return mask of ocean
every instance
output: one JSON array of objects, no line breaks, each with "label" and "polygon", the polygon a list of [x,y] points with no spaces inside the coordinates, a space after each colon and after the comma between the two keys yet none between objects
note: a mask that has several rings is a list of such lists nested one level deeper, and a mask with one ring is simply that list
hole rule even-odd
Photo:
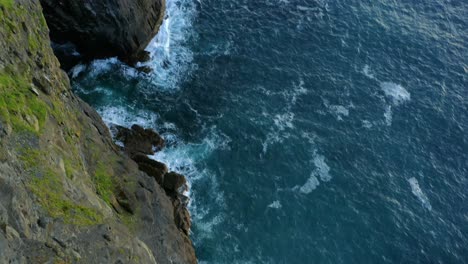
[{"label": "ocean", "polygon": [[152,60],[143,64],[154,69],[150,74],[140,73],[113,58],[75,66],[70,72],[74,91],[98,110],[106,123],[130,126],[134,123],[157,130],[166,140],[167,147],[152,157],[169,165],[170,169],[187,175],[190,187],[188,193],[193,223],[191,233],[199,263],[468,263],[468,2],[462,0],[342,1],[318,0],[167,0],[166,17],[160,31],[148,47]]}]

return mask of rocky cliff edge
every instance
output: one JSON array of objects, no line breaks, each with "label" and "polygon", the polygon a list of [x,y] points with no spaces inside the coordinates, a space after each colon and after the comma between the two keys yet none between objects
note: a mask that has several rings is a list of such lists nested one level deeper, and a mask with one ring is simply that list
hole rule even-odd
[{"label": "rocky cliff edge", "polygon": [[50,46],[49,33],[39,0],[0,0],[0,263],[196,263],[195,254],[187,231],[180,219],[186,212],[180,214],[180,200],[174,198],[176,194],[155,178],[139,170],[138,165],[114,145],[108,129],[94,110],[71,92],[68,78],[62,70]]}]

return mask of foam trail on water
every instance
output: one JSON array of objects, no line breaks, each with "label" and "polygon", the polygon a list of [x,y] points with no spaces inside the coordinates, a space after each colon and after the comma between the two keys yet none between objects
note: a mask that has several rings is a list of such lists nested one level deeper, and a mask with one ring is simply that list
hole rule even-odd
[{"label": "foam trail on water", "polygon": [[380,85],[386,96],[391,99],[394,105],[399,105],[405,102],[410,100],[411,96],[410,94],[405,88],[398,84],[396,84],[392,82],[382,82]]},{"label": "foam trail on water", "polygon": [[391,105],[388,105],[386,108],[385,112],[384,113],[385,122],[387,126],[391,126],[393,117],[393,114]]},{"label": "foam trail on water", "polygon": [[295,116],[294,113],[288,112],[289,113],[279,114],[275,115],[274,120],[273,120],[276,127],[281,131],[286,129],[287,128],[294,128],[293,121]]},{"label": "foam trail on water", "polygon": [[326,161],[325,156],[318,154],[314,150],[314,157],[312,162],[315,167],[310,176],[304,185],[300,186],[296,186],[291,189],[300,192],[304,194],[308,194],[317,188],[320,184],[319,178],[323,182],[327,182],[331,180],[332,176],[330,173],[330,168]]},{"label": "foam trail on water", "polygon": [[[329,100],[323,99],[325,107],[327,108],[329,112],[335,116],[338,121],[343,121],[343,118],[349,116],[349,109],[346,107],[342,105],[330,105],[328,101]],[[352,106],[353,105],[349,106],[352,107]]]},{"label": "foam trail on water", "polygon": [[411,94],[404,87],[399,84],[392,82],[387,82],[389,81],[384,82],[377,79],[369,66],[365,65],[362,70],[363,74],[370,79],[378,81],[381,89],[384,93],[386,97],[390,99],[392,105],[388,105],[386,104],[385,108],[384,117],[384,121],[387,126],[391,126],[393,118],[392,106],[398,106],[402,104],[411,100]]},{"label": "foam trail on water", "polygon": [[429,210],[432,210],[432,207],[427,196],[424,193],[420,187],[418,180],[416,178],[412,177],[413,178],[408,179],[413,195],[415,195],[421,202],[424,207]]},{"label": "foam trail on water", "polygon": [[105,123],[109,127],[113,125],[117,125],[125,127],[131,127],[134,123],[143,127],[148,127],[155,128],[156,121],[158,117],[156,114],[139,110],[134,110],[129,107],[117,106],[105,106],[97,109],[97,111],[100,115]]},{"label": "foam trail on water", "polygon": [[70,70],[72,80],[73,78],[77,78],[82,72],[86,70],[86,66],[82,64],[79,64],[75,66]]},{"label": "foam trail on water", "polygon": [[319,176],[322,181],[326,182],[330,181],[332,177],[330,174],[330,168],[326,162],[325,161],[325,157],[321,155],[317,155],[316,153],[314,160],[313,161],[316,168],[316,169],[314,172],[315,174]]},{"label": "foam trail on water", "polygon": [[[304,194],[306,194],[310,193],[317,188],[320,184],[319,180],[315,176],[313,173],[309,178],[306,183],[299,188],[299,191]],[[294,188],[297,189],[297,187]]]},{"label": "foam trail on water", "polygon": [[372,73],[370,68],[369,65],[365,65],[363,69],[363,74],[367,77],[371,79],[375,79],[375,77],[373,73]]},{"label": "foam trail on water", "polygon": [[[273,121],[273,126],[271,126],[270,130],[266,137],[265,141],[262,143],[263,149],[262,153],[265,154],[267,151],[269,146],[275,143],[281,143],[285,139],[289,138],[290,134],[288,131],[294,129],[294,121],[295,115],[292,109],[296,104],[299,97],[308,93],[303,80],[301,78],[298,83],[293,83],[293,89],[283,92],[276,94],[281,96],[285,100],[285,104],[284,111],[271,117]],[[264,116],[270,117],[271,115],[268,113],[264,113]],[[266,95],[271,95],[270,91],[265,91]]]},{"label": "foam trail on water", "polygon": [[[224,215],[221,213],[224,207],[224,194],[219,188],[219,184],[217,179],[217,175],[205,169],[200,169],[198,164],[207,159],[218,150],[229,149],[230,138],[217,130],[215,126],[205,131],[208,133],[200,143],[185,143],[178,139],[176,135],[172,134],[162,134],[166,141],[169,136],[172,143],[162,150],[149,157],[164,163],[167,165],[170,171],[175,171],[186,176],[189,188],[185,194],[190,197],[189,208],[192,216],[194,227],[202,231],[198,239],[202,239],[207,237],[211,237],[213,233],[212,229],[220,224],[224,221]],[[192,192],[193,186],[203,186],[203,190],[217,195],[213,197],[215,205],[198,202],[196,193]]]},{"label": "foam trail on water", "polygon": [[275,200],[277,201],[273,201],[270,205],[269,203],[268,208],[276,209],[280,209],[282,206],[280,202],[281,201]]},{"label": "foam trail on water", "polygon": [[72,68],[69,72],[72,79],[80,78],[84,74],[84,79],[89,80],[93,80],[101,76],[106,76],[110,73],[117,74],[129,80],[138,77],[143,78],[144,76],[136,69],[125,64],[120,61],[115,57],[111,58],[95,60],[88,64],[78,64]]}]

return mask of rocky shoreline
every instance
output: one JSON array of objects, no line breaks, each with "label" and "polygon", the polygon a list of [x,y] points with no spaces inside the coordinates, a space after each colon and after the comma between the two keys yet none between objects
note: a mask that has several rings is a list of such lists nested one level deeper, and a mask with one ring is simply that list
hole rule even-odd
[{"label": "rocky shoreline", "polygon": [[190,216],[186,207],[188,200],[182,193],[186,187],[185,176],[169,171],[165,165],[147,157],[164,146],[164,141],[156,132],[136,126],[131,128],[113,127],[116,139],[124,143],[122,148],[115,144],[109,130],[95,110],[72,93],[67,75],[60,68],[60,64],[52,50],[49,35],[57,40],[72,41],[87,58],[116,56],[130,64],[142,59],[143,48],[156,33],[164,13],[164,1],[154,0],[65,1],[31,0],[2,0],[0,6],[0,263],[197,263],[190,236]]},{"label": "rocky shoreline", "polygon": [[150,129],[146,129],[137,125],[133,125],[130,129],[120,126],[115,126],[111,128],[116,131],[115,139],[123,143],[122,149],[131,159],[137,163],[140,170],[144,172],[149,176],[154,178],[158,184],[162,187],[170,198],[174,207],[174,219],[178,228],[188,235],[190,230],[191,223],[190,214],[187,208],[189,198],[182,193],[188,189],[186,180],[184,176],[175,172],[169,172],[168,168],[165,164],[149,158],[148,155],[154,155],[156,151],[160,150],[164,147],[165,143],[158,133]]}]

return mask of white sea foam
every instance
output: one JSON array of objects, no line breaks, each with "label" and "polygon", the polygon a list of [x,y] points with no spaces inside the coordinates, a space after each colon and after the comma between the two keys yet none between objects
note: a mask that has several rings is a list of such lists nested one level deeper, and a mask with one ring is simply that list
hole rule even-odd
[{"label": "white sea foam", "polygon": [[322,181],[326,182],[330,181],[332,177],[330,174],[330,168],[326,162],[325,161],[325,157],[321,155],[316,154],[314,158],[313,162],[316,168],[314,172],[315,174],[319,176]]},{"label": "white sea foam", "polygon": [[103,59],[95,60],[90,64],[88,68],[90,71],[88,72],[88,76],[91,77],[95,77],[101,74],[109,72],[114,66],[119,66],[121,63],[118,59],[114,57],[114,58]]},{"label": "white sea foam", "polygon": [[[296,104],[299,97],[308,93],[303,80],[299,78],[299,82],[294,82],[291,89],[286,89],[285,91],[278,93],[274,93],[268,92],[265,88],[261,87],[260,88],[261,91],[268,95],[280,95],[285,101],[285,105],[282,113],[275,114],[272,119],[273,121],[273,127],[272,125],[270,131],[267,135],[265,141],[262,143],[263,147],[263,155],[267,152],[269,146],[276,143],[281,143],[285,139],[289,138],[290,136],[289,130],[294,128],[294,121],[295,115],[293,112],[293,108]],[[272,115],[264,112],[264,116],[268,117]]]},{"label": "white sea foam", "polygon": [[286,129],[287,128],[294,128],[293,122],[295,114],[289,112],[287,113],[275,115],[274,119],[274,123],[277,128],[277,129],[281,130],[281,131]]},{"label": "white sea foam", "polygon": [[[185,195],[190,196],[189,208],[195,226],[203,231],[198,239],[212,236],[214,226],[221,224],[224,220],[222,212],[225,205],[224,198],[224,194],[219,188],[219,184],[217,179],[217,175],[206,169],[201,169],[197,166],[200,162],[205,160],[217,150],[228,149],[231,141],[229,137],[217,130],[216,126],[206,130],[207,134],[203,141],[196,143],[186,143],[177,139],[177,136],[172,134],[167,135],[163,133],[163,136],[168,143],[168,135],[172,143],[161,151],[149,157],[166,164],[170,171],[175,171],[186,176],[189,188]],[[197,194],[191,191],[193,185],[203,186],[203,190],[212,194],[214,200],[213,204],[205,204],[197,201]]]},{"label": "white sea foam", "polygon": [[304,95],[308,93],[307,89],[305,87],[305,82],[301,79],[300,78],[299,83],[293,85],[293,88],[292,93],[286,95],[289,97],[290,97],[290,103],[288,106],[289,108],[295,105],[299,96]]},{"label": "white sea foam", "polygon": [[190,0],[167,0],[166,5],[166,13],[165,17],[158,33],[149,44],[146,49],[150,54],[151,59],[147,62],[137,64],[136,67],[146,66],[152,68],[154,71],[148,74],[143,74],[137,70],[121,62],[116,57],[112,58],[95,60],[86,66],[80,65],[75,66],[71,71],[72,78],[78,77],[83,70],[87,68],[86,78],[95,78],[100,75],[112,72],[118,72],[123,77],[128,79],[138,77],[152,83],[158,89],[167,89],[165,90],[177,89],[181,80],[189,75],[191,70],[197,67],[192,63],[193,59],[193,53],[189,47],[189,39],[195,33],[191,26],[196,13],[196,7],[194,2]]},{"label": "white sea foam", "polygon": [[371,122],[367,120],[362,120],[362,123],[363,127],[369,129],[373,127],[371,126],[373,126]]},{"label": "white sea foam", "polygon": [[105,87],[103,87],[97,86],[92,88],[94,89],[83,89],[83,88],[80,84],[76,84],[74,88],[76,90],[81,94],[85,94],[87,95],[97,93],[102,94],[98,96],[102,96],[101,95],[107,96],[111,96],[113,93],[113,91],[112,90]]},{"label": "white sea foam", "polygon": [[213,235],[213,228],[218,225],[222,223],[224,219],[220,216],[216,216],[207,221],[198,221],[196,220],[194,221],[197,226],[202,232],[199,233],[199,237],[197,237],[197,240],[203,238],[211,238]]},{"label": "white sea foam", "polygon": [[[369,66],[365,65],[362,71],[365,76],[372,79],[379,81],[380,87],[384,93],[386,97],[390,99],[393,106],[397,106],[411,100],[411,95],[405,88],[398,84],[391,82],[381,82],[375,78],[374,74]],[[384,116],[386,126],[391,126],[393,118],[392,106],[385,103],[385,109]]]},{"label": "white sea foam", "polygon": [[398,84],[396,84],[392,82],[382,82],[380,85],[386,96],[391,99],[394,105],[400,105],[400,104],[410,100],[411,95],[410,94],[405,88]]},{"label": "white sea foam", "polygon": [[191,25],[196,13],[196,7],[194,2],[189,0],[167,0],[166,5],[166,15],[160,28],[158,33],[149,44],[146,49],[150,54],[151,60],[147,62],[138,64],[138,66],[148,66],[152,68],[153,72],[149,77],[159,88],[172,89],[177,89],[180,81],[184,78],[189,75],[190,71],[195,68],[193,62],[193,53],[189,47],[189,40],[194,33]]},{"label": "white sea foam", "polygon": [[310,176],[304,185],[300,186],[296,186],[292,189],[297,190],[302,193],[306,194],[310,193],[317,188],[320,184],[319,178],[323,182],[327,182],[331,180],[332,176],[330,173],[330,168],[326,161],[324,156],[319,154],[314,150],[314,157],[312,162],[315,167]]},{"label": "white sea foam", "polygon": [[[191,186],[199,181],[205,186],[204,188],[212,193],[216,194],[215,201],[218,206],[223,206],[224,202],[224,193],[219,188],[216,175],[206,170],[201,170],[196,166],[200,161],[204,160],[216,150],[229,148],[230,138],[224,134],[218,131],[216,127],[212,127],[207,130],[207,135],[203,141],[199,143],[186,143],[180,140],[177,135],[171,132],[167,132],[162,134],[168,146],[154,155],[148,157],[162,162],[166,164],[170,171],[175,171],[186,176],[189,188],[185,194],[190,197],[189,207],[193,218],[199,229],[210,231],[213,225],[219,224],[223,218],[222,216],[212,211],[220,208],[207,207],[207,205],[197,204],[195,194],[191,192]],[[138,124],[144,127],[149,127],[157,129],[156,124],[158,117],[156,114],[126,107],[111,106],[99,108],[98,111],[107,125],[110,126],[115,124],[128,127],[134,124]],[[163,123],[161,126],[172,131],[177,131],[175,124],[169,123]]]},{"label": "white sea foam", "polygon": [[365,65],[363,69],[363,74],[367,77],[371,79],[375,79],[375,77],[370,68],[368,65]]},{"label": "white sea foam", "polygon": [[106,107],[101,107],[97,109],[103,120],[108,126],[117,125],[128,127],[132,126],[133,124],[137,124],[143,127],[150,127],[154,128],[157,118],[158,118],[156,114],[139,110],[134,110],[129,107],[115,106],[110,106]]},{"label": "white sea foam", "polygon": [[385,123],[387,126],[391,126],[393,117],[392,106],[390,105],[389,104],[386,108],[386,109],[384,113]]},{"label": "white sea foam", "polygon": [[[189,181],[195,181],[205,177],[211,177],[214,175],[206,175],[207,172],[202,172],[197,169],[196,164],[205,159],[210,155],[212,155],[215,150],[225,149],[229,149],[230,138],[224,134],[217,131],[216,127],[212,127],[202,142],[198,143],[185,143],[173,138],[171,139],[176,145],[166,147],[151,157],[166,164],[170,170],[179,172],[187,176]],[[211,183],[215,183],[216,178],[213,178]],[[174,137],[174,134],[169,136]]]},{"label": "white sea foam", "polygon": [[426,195],[422,190],[420,187],[418,180],[416,178],[412,177],[413,178],[408,179],[413,195],[415,195],[421,202],[424,207],[429,210],[432,210],[432,207],[427,196]]},{"label": "white sea foam", "polygon": [[[117,125],[128,127],[135,124],[154,129],[163,128],[164,132],[160,135],[165,139],[168,147],[149,157],[165,163],[171,170],[186,175],[189,187],[187,194],[190,198],[189,207],[196,226],[209,234],[214,226],[220,224],[223,220],[223,216],[219,213],[224,205],[224,194],[219,189],[216,175],[208,170],[201,169],[196,165],[204,160],[216,150],[229,148],[230,139],[214,127],[207,129],[206,138],[198,143],[185,143],[178,138],[176,125],[171,123],[158,123],[159,116],[151,111],[145,111],[129,105],[122,106],[114,101],[96,109],[108,126]],[[191,0],[166,0],[166,15],[159,32],[151,42],[146,49],[150,54],[151,60],[145,63],[141,63],[136,66],[150,66],[154,72],[145,75],[119,61],[117,58],[112,58],[94,61],[88,65],[77,65],[71,71],[72,78],[77,78],[86,71],[86,78],[91,80],[109,72],[116,72],[125,78],[133,78],[138,76],[140,80],[151,81],[154,85],[141,87],[144,89],[150,87],[154,89],[177,89],[182,78],[186,78],[195,67],[192,62],[193,54],[189,47],[189,40],[194,33],[191,25],[196,13],[196,3]],[[215,205],[198,204],[196,194],[190,192],[192,186],[200,182],[205,190],[215,194]],[[95,89],[90,92],[101,92]]]},{"label": "white sea foam", "polygon": [[88,65],[79,64],[73,67],[70,71],[72,78],[78,78],[86,69],[86,79],[93,79],[110,72],[117,72],[123,77],[128,78],[126,79],[134,78],[140,75],[140,72],[134,68],[127,65],[118,60],[116,57],[111,58],[94,60]]},{"label": "white sea foam", "polygon": [[268,134],[266,140],[262,143],[263,147],[263,151],[264,155],[267,151],[270,144],[279,143],[290,136],[290,134],[284,130],[295,128],[293,123],[295,115],[291,112],[287,112],[287,113],[275,115],[273,119],[274,125]]},{"label": "white sea foam", "polygon": [[313,173],[308,179],[306,183],[300,187],[299,186],[299,191],[302,193],[306,194],[310,193],[318,187],[320,183],[316,176]]},{"label": "white sea foam", "polygon": [[74,78],[78,77],[85,69],[86,71],[86,66],[82,64],[79,64],[75,66],[71,69],[71,77]]},{"label": "white sea foam", "polygon": [[[219,213],[224,204],[224,194],[219,189],[216,175],[209,171],[200,169],[197,165],[218,149],[228,149],[230,138],[221,133],[214,127],[207,130],[205,139],[198,143],[185,143],[178,138],[176,125],[171,123],[157,123],[159,116],[155,113],[136,109],[131,106],[120,106],[113,103],[106,106],[99,107],[98,111],[107,125],[110,126],[115,124],[127,127],[136,124],[154,129],[163,128],[165,132],[161,134],[168,146],[150,157],[166,164],[171,171],[175,171],[185,175],[190,189],[186,193],[190,198],[189,207],[195,225],[209,235],[214,226],[220,224],[223,220],[223,216]],[[177,89],[181,80],[189,75],[194,66],[192,62],[193,54],[189,47],[189,39],[194,33],[191,26],[196,10],[195,2],[190,0],[166,0],[166,15],[159,32],[151,42],[146,49],[150,54],[151,60],[145,63],[141,63],[136,66],[149,66],[154,70],[151,74],[143,75],[114,58],[94,61],[87,67],[88,72],[87,78],[95,78],[104,73],[111,71],[119,71],[124,78],[133,78],[138,75],[140,79],[145,79],[153,83],[152,89]],[[191,193],[191,187],[199,182],[205,190],[216,195],[216,206],[199,204],[195,193]],[[83,65],[72,70],[72,76],[78,77],[83,70]]]},{"label": "white sea foam", "polygon": [[323,98],[322,99],[323,101],[326,108],[327,108],[328,112],[335,116],[338,121],[342,121],[344,117],[348,117],[349,115],[349,108],[354,108],[354,106],[351,101],[348,107],[346,107],[342,105],[331,105],[327,99]]},{"label": "white sea foam", "polygon": [[341,105],[332,105],[328,106],[328,108],[337,119],[337,120],[342,121],[343,119],[343,117],[347,117],[349,116],[349,112],[348,108],[345,107]]},{"label": "white sea foam", "polygon": [[274,201],[270,204],[267,206],[270,208],[276,209],[280,209],[282,206],[279,200],[276,200]]}]

